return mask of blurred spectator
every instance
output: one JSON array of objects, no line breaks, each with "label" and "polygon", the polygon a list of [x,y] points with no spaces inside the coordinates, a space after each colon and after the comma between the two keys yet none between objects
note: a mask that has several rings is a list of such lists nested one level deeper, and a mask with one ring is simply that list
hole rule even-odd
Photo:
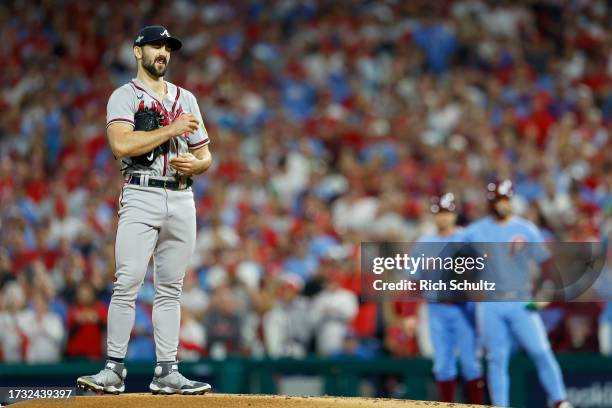
[{"label": "blurred spectator", "polygon": [[50,227],[49,238],[52,242],[58,241],[60,239],[66,239],[73,242],[82,231],[84,227],[81,220],[69,213],[67,207],[65,200],[60,198],[55,202],[55,213]]},{"label": "blurred spectator", "polygon": [[229,287],[225,286],[219,286],[213,293],[211,301],[211,305],[204,320],[204,325],[208,341],[208,348],[210,356],[215,359],[222,359],[231,354],[239,354],[243,352],[243,339],[241,322],[242,318],[238,311],[239,305],[233,293]]},{"label": "blurred spectator", "polygon": [[45,295],[41,293],[34,294],[32,302],[32,308],[25,311],[21,315],[18,323],[22,332],[26,338],[27,346],[25,352],[25,360],[29,363],[45,363],[58,362],[62,356],[63,345],[65,338],[65,331],[63,322],[59,315],[49,310],[49,306],[48,301]]},{"label": "blurred spectator", "polygon": [[66,349],[66,355],[70,357],[84,357],[95,360],[103,358],[103,351],[104,331],[106,326],[107,312],[106,308],[101,302],[96,300],[93,288],[90,283],[84,282],[79,285],[76,296],[76,304],[69,306],[67,323],[68,327],[68,341]]},{"label": "blurred spectator", "polygon": [[544,181],[544,194],[538,201],[539,207],[547,222],[557,231],[561,231],[568,217],[571,216],[572,208],[570,200],[568,195],[562,191],[557,190],[554,179],[551,177],[547,177]]},{"label": "blurred spectator", "polygon": [[392,356],[399,357],[410,357],[417,356],[419,352],[417,327],[418,329],[418,313],[419,303],[415,302],[396,302],[394,305],[394,310],[390,311],[390,320],[387,326],[385,336],[385,346]]},{"label": "blurred spectator", "polygon": [[20,284],[16,282],[11,282],[5,286],[2,297],[3,303],[0,308],[0,342],[3,360],[6,362],[20,362],[25,360],[27,349],[27,335],[22,331],[23,326],[24,316],[26,316],[26,300],[24,291]]},{"label": "blurred spectator", "polygon": [[552,320],[550,318],[547,320],[557,323],[549,329],[549,337],[554,350],[560,352],[598,352],[600,348],[598,341],[598,320],[600,319],[602,308],[600,304],[593,302],[579,302],[575,303],[553,303],[541,312],[545,315],[554,316],[553,311],[557,311],[558,315]]},{"label": "blurred spectator", "polygon": [[356,189],[351,191],[345,196],[339,199],[335,202],[332,210],[334,215],[334,224],[337,229],[344,232],[348,229],[361,230],[368,228],[372,225],[378,212],[379,200],[375,197],[365,195],[362,191]]},{"label": "blurred spectator", "polygon": [[308,252],[306,243],[302,241],[297,241],[292,244],[288,250],[289,252],[284,264],[284,270],[298,275],[303,280],[308,280],[315,272],[318,266],[318,259]]},{"label": "blurred spectator", "polygon": [[457,44],[453,32],[441,21],[435,21],[433,15],[434,11],[432,9],[432,14],[425,17],[413,33],[413,39],[416,45],[418,45],[426,55],[426,64],[433,72],[440,73],[446,70],[450,62],[451,57],[456,50]]},{"label": "blurred spectator", "polygon": [[49,310],[60,316],[63,324],[66,324],[68,316],[68,309],[64,300],[58,296],[55,286],[47,270],[41,261],[35,261],[31,266],[31,270],[33,271],[32,282],[32,290],[45,296],[49,303]]},{"label": "blurred spectator", "polygon": [[182,308],[189,312],[189,314],[198,320],[201,320],[208,306],[209,302],[208,295],[200,288],[196,273],[193,269],[188,269],[185,274],[183,285],[183,290],[181,296],[181,302]]},{"label": "blurred spectator", "polygon": [[307,301],[300,293],[304,285],[302,280],[298,275],[291,273],[286,273],[278,277],[278,282],[275,305],[263,315],[262,319],[264,340],[266,351],[272,358],[284,357],[303,358],[307,353],[307,349],[311,334],[311,330],[309,318],[309,306]]},{"label": "blurred spectator", "polygon": [[67,303],[76,303],[77,292],[80,283],[86,275],[85,267],[86,268],[85,260],[81,254],[73,250],[66,254],[66,255],[58,264],[57,286],[61,289],[61,294]]},{"label": "blurred spectator", "polygon": [[316,352],[321,355],[327,356],[341,350],[346,334],[349,329],[349,325],[357,313],[358,305],[357,298],[354,293],[340,287],[339,283],[331,276],[326,280],[324,289],[313,298],[310,310],[310,316],[311,322],[316,338]]},{"label": "blurred spectator", "polygon": [[181,361],[196,361],[205,356],[206,354],[206,334],[203,326],[195,317],[190,310],[183,307],[181,313],[181,324],[179,336],[179,343],[178,356]]}]

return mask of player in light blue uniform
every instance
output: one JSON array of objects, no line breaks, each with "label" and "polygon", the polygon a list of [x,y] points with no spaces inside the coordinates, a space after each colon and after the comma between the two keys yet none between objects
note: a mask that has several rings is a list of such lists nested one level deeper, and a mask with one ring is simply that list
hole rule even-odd
[{"label": "player in light blue uniform", "polygon": [[[488,367],[487,378],[491,402],[497,406],[509,407],[509,380],[508,367],[514,338],[525,349],[535,364],[539,378],[554,408],[570,408],[571,404],[566,401],[566,392],[560,368],[551,349],[540,315],[527,301],[480,302],[477,306],[477,325],[486,354]],[[506,243],[485,246],[489,249],[487,264],[497,275],[498,287],[508,288],[517,287],[517,297],[525,290],[530,262],[544,263],[550,258],[550,254],[543,243],[544,239],[536,226],[527,220],[513,215],[510,200],[512,193],[512,184],[509,179],[498,183],[491,183],[488,187],[488,197],[492,215],[473,223],[464,230],[463,238],[466,242],[479,243]]]},{"label": "player in light blue uniform", "polygon": [[[454,402],[457,377],[457,369],[456,358],[458,353],[462,376],[465,382],[465,389],[468,402],[474,404],[482,404],[484,385],[482,379],[482,369],[477,356],[477,340],[473,314],[473,304],[429,301],[428,306],[429,326],[433,349],[434,375],[438,385],[440,402]],[[452,193],[447,193],[439,197],[433,197],[430,208],[438,232],[423,235],[416,246],[424,252],[438,249],[436,245],[428,245],[424,243],[462,242],[461,229],[456,226],[456,218],[454,197]],[[436,253],[426,255],[440,255]]]}]

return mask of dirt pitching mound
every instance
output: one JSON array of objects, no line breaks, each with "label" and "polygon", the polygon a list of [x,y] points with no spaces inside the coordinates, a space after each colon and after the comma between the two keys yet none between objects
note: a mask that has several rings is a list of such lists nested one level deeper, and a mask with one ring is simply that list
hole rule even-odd
[{"label": "dirt pitching mound", "polygon": [[430,406],[445,407],[475,407],[482,408],[483,406],[456,404],[449,404],[437,402],[366,398],[328,397],[302,397],[267,395],[217,394],[213,393],[197,396],[157,396],[149,394],[135,394],[112,395],[94,396],[80,396],[64,402],[36,401],[21,402],[10,406],[18,408],[52,408],[60,406],[79,408],[113,408],[117,407],[128,408],[204,408],[208,407],[223,408],[338,408],[363,408],[367,407],[384,408],[405,408]]}]

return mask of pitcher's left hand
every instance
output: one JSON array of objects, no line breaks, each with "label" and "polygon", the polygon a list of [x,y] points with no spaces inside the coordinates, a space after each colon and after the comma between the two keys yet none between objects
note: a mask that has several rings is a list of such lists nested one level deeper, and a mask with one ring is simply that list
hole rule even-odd
[{"label": "pitcher's left hand", "polygon": [[171,167],[183,175],[189,175],[189,176],[202,173],[205,170],[203,160],[199,159],[190,153],[184,153],[179,156],[171,159],[170,159],[169,163]]}]

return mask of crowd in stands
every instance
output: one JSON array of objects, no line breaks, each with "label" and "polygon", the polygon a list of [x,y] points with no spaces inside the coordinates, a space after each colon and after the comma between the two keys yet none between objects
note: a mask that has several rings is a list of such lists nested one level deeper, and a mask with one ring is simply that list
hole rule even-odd
[{"label": "crowd in stands", "polygon": [[[331,357],[414,356],[430,354],[425,309],[419,303],[377,302],[360,297],[359,243],[367,241],[410,241],[433,228],[427,207],[430,195],[450,191],[457,197],[461,224],[487,214],[485,185],[498,178],[514,180],[516,211],[536,223],[551,241],[598,241],[612,230],[612,42],[609,1],[417,0],[405,1],[257,0],[229,1],[183,0],[171,1],[4,1],[0,7],[0,111],[0,362],[47,362],[71,358],[104,359],[107,310],[114,278],[114,239],[122,178],[105,138],[105,106],[111,91],[135,76],[134,35],[145,24],[164,24],[185,46],[171,58],[167,79],[195,93],[211,139],[212,168],[194,181],[198,226],[196,249],[184,280],[179,358],[184,361],[233,355],[301,358],[311,353]],[[612,306],[602,302],[554,304],[542,311],[555,351],[612,353]],[[127,360],[155,359],[151,312],[154,292],[152,264],[139,297]]]}]

